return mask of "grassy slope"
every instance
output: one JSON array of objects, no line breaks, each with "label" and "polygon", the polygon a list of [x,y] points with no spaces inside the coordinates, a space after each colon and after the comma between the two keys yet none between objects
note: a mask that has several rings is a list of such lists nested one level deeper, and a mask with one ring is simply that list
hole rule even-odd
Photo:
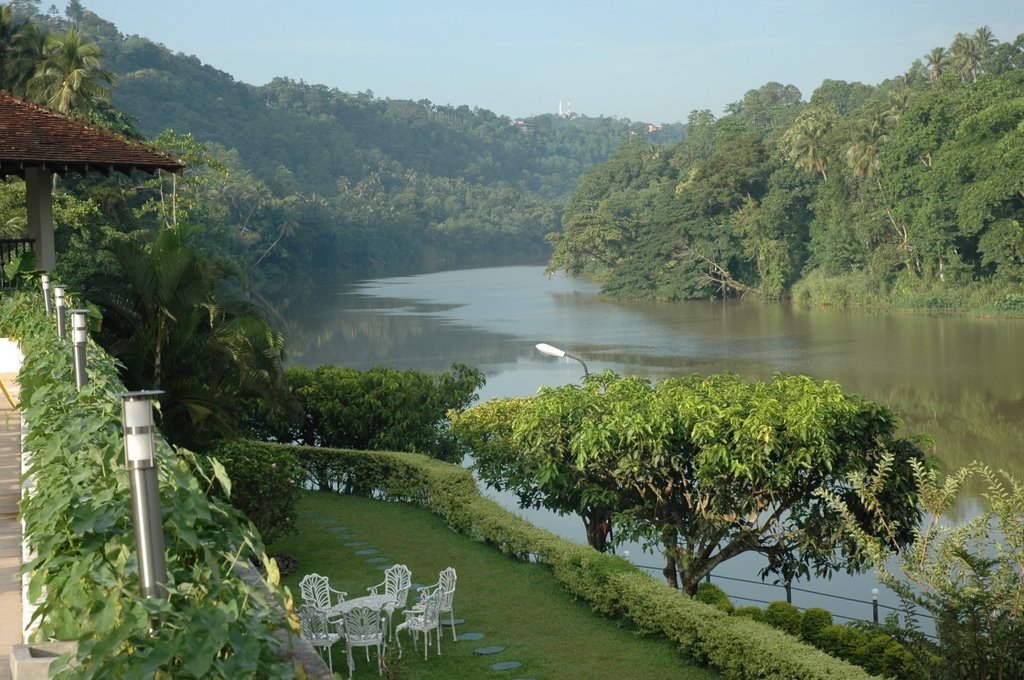
[{"label": "grassy slope", "polygon": [[[665,642],[641,638],[614,622],[596,617],[586,607],[563,592],[540,565],[513,562],[494,550],[449,530],[438,518],[422,510],[395,503],[373,501],[366,498],[311,492],[299,504],[298,532],[273,546],[274,551],[291,554],[299,560],[298,571],[283,580],[298,600],[298,582],[305,573],[316,572],[329,576],[333,587],[346,591],[351,598],[365,593],[367,587],[382,580],[382,571],[355,552],[362,548],[378,548],[383,555],[410,566],[414,583],[433,584],[440,570],[452,564],[458,573],[454,616],[466,619],[459,632],[484,632],[483,640],[454,643],[447,628],[440,658],[433,651],[427,661],[413,650],[410,639],[403,633],[404,656],[400,678],[434,680],[457,678],[556,678],[563,680],[717,678],[717,672],[689,665]],[[368,664],[361,650],[356,657],[356,678],[377,677],[375,661]],[[491,671],[489,665],[510,659],[524,663],[522,667],[504,672]],[[492,656],[474,655],[473,648],[492,645],[507,647],[505,652]],[[335,647],[335,670],[345,673],[344,645]],[[328,528],[343,525],[357,538],[341,539]],[[366,540],[367,546],[345,547],[344,542]]]}]

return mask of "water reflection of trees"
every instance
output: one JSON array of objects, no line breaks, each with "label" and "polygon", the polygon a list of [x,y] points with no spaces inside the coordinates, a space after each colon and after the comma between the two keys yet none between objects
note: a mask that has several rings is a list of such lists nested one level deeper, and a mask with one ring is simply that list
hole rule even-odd
[{"label": "water reflection of trees", "polygon": [[[904,419],[904,434],[930,434],[944,470],[951,471],[976,459],[1024,480],[1024,370],[1015,361],[1024,331],[1022,322],[842,310],[802,310],[786,306],[701,302],[680,303],[607,301],[596,296],[588,283],[550,286],[537,267],[537,285],[531,281],[529,271],[516,272],[514,279],[498,270],[445,274],[445,305],[366,293],[353,281],[327,280],[284,288],[272,300],[276,322],[288,339],[289,363],[315,367],[328,362],[366,369],[375,365],[433,371],[446,371],[454,360],[479,367],[515,364],[531,341],[566,341],[592,365],[658,378],[693,373],[735,372],[749,379],[767,379],[776,371],[809,375],[818,380],[837,380],[845,391],[861,394],[892,409]],[[519,329],[509,333],[496,332],[492,319],[482,321],[457,311],[459,304],[491,303],[511,286],[528,311],[512,310],[500,329]],[[558,337],[523,338],[538,327],[557,331]],[[416,281],[392,290],[417,298]],[[967,487],[970,497],[976,497],[981,488]]]}]

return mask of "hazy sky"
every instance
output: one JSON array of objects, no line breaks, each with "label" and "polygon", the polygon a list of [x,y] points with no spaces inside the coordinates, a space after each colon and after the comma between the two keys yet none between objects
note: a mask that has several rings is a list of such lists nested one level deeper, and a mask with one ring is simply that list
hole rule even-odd
[{"label": "hazy sky", "polygon": [[718,116],[726,105],[771,80],[797,86],[806,99],[825,78],[876,84],[901,73],[935,46],[949,47],[954,35],[988,25],[1000,41],[1011,41],[1024,31],[1024,0],[642,0],[632,1],[507,0],[497,3],[486,0],[203,0],[82,0],[83,5],[116,25],[126,35],[137,34],[198,58],[244,82],[260,85],[279,75],[354,92],[370,90],[378,97],[480,107],[513,117],[558,111],[559,101],[588,116],[608,115],[648,122],[683,122],[691,110],[708,108]]}]

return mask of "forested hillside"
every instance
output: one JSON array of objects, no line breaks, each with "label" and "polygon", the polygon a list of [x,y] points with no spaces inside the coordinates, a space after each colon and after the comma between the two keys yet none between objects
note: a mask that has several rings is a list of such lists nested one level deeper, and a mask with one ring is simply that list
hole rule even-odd
[{"label": "forested hillside", "polygon": [[668,148],[649,147],[635,140],[622,146],[610,160],[586,173],[568,204],[549,269],[594,273],[602,278],[606,293],[626,297],[669,299],[754,296],[771,300],[792,297],[825,304],[897,304],[907,306],[1024,310],[1024,34],[1011,42],[999,42],[986,27],[969,34],[957,34],[948,47],[937,47],[902,73],[876,86],[826,80],[804,101],[796,88],[772,82],[745,94],[720,119],[705,111],[691,113],[687,140]]},{"label": "forested hillside", "polygon": [[542,262],[551,254],[544,235],[560,229],[560,209],[584,170],[607,159],[622,139],[634,135],[656,145],[681,140],[684,125],[668,125],[650,134],[645,124],[617,119],[543,115],[517,122],[486,110],[421,101],[377,99],[371,92],[351,93],[281,77],[261,87],[242,83],[216,68],[138,36],[123,36],[115,26],[73,2],[66,17],[36,17],[58,31],[72,24],[102,50],[104,67],[116,75],[112,106],[131,117],[139,132],[192,159],[192,189],[203,194],[202,202],[243,237],[241,244],[220,244],[263,278],[283,278],[298,270],[323,267],[370,271],[384,267],[454,266],[483,262]]}]

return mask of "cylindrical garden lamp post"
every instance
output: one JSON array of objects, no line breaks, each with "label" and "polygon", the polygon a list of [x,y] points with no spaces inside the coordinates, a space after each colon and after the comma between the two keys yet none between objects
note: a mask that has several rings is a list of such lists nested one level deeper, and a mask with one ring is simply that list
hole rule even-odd
[{"label": "cylindrical garden lamp post", "polygon": [[147,598],[161,598],[166,596],[166,563],[158,481],[158,470],[155,457],[154,426],[152,400],[163,391],[138,391],[117,394],[122,398],[126,462],[130,479],[134,528],[137,547],[141,594]]},{"label": "cylindrical garden lamp post", "polygon": [[564,357],[572,359],[578,362],[583,366],[585,377],[589,376],[589,371],[584,361],[580,358],[565,351],[545,343],[540,343],[535,345],[536,349],[545,355],[560,358]]},{"label": "cylindrical garden lamp post", "polygon": [[50,294],[50,276],[47,274],[41,274],[41,283],[44,301],[44,308],[47,315],[51,314],[52,308]]},{"label": "cylindrical garden lamp post", "polygon": [[86,366],[86,349],[88,336],[87,323],[88,309],[72,309],[71,313],[72,325],[72,343],[73,359],[76,387],[80,390],[88,381]]},{"label": "cylindrical garden lamp post", "polygon": [[59,284],[54,284],[54,305],[56,309],[57,327],[57,332],[59,339],[64,340],[66,332],[66,313],[65,290],[63,285]]}]

